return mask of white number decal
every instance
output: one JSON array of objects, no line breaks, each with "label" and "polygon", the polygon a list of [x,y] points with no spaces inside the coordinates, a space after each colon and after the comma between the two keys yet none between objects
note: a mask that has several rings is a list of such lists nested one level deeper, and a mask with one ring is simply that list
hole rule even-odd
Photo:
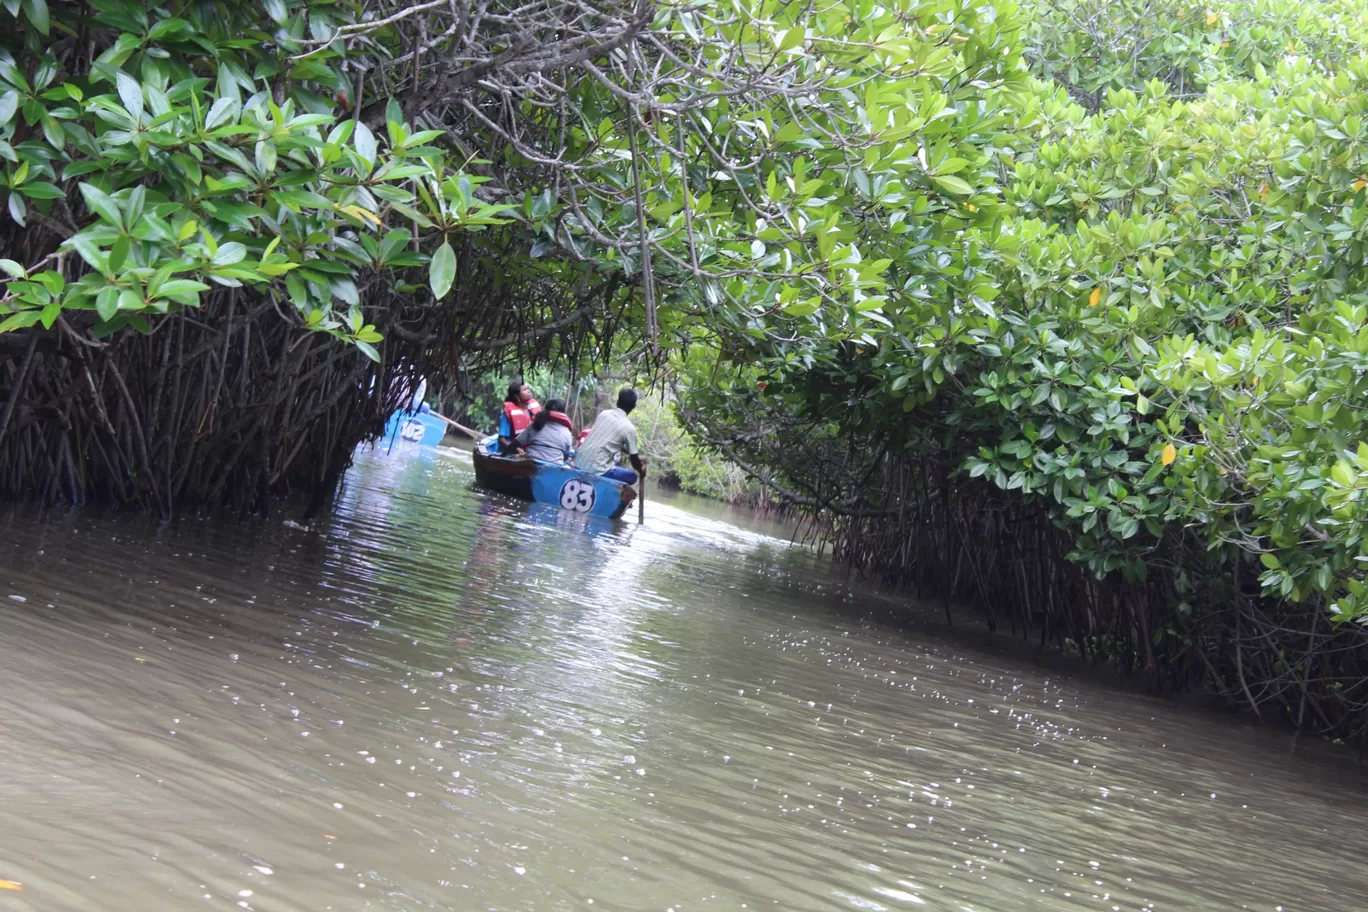
[{"label": "white number decal", "polygon": [[422,422],[415,420],[409,420],[404,423],[401,429],[400,435],[403,439],[414,442],[421,442],[425,435],[426,429]]},{"label": "white number decal", "polygon": [[561,489],[560,496],[560,504],[562,508],[578,512],[590,512],[594,506],[596,493],[592,483],[576,479],[572,479],[565,482]]}]

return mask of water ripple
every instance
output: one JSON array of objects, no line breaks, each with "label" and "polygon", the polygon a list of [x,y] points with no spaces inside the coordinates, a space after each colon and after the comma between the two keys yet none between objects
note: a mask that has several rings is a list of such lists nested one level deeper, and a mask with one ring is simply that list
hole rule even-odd
[{"label": "water ripple", "polygon": [[474,492],[468,456],[362,456],[331,514],[312,528],[186,520],[165,529],[128,516],[0,514],[0,692],[0,876],[25,888],[0,894],[0,912],[201,908],[206,900],[248,909],[809,910],[1360,910],[1368,879],[1346,850],[1368,837],[1362,777],[1344,758],[1306,745],[1290,757],[1284,737],[1083,683],[930,636],[894,634],[858,619],[886,608],[891,598],[840,578],[817,556],[788,549],[781,530],[742,527],[653,499],[646,527],[600,521]]}]

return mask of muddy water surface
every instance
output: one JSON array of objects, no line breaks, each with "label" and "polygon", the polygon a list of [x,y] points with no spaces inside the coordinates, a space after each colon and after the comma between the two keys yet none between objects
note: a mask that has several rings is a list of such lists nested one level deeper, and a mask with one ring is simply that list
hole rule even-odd
[{"label": "muddy water surface", "polygon": [[821,559],[791,548],[774,530],[730,523],[688,504],[649,502],[646,526],[596,522],[475,492],[466,455],[363,456],[332,513],[309,528],[194,520],[163,528],[132,518],[9,511],[0,520],[0,876],[24,889],[0,889],[0,912],[177,910],[238,907],[262,910],[974,910],[1363,910],[1368,907],[1368,792],[1352,755],[1290,749],[1286,737],[1073,680],[928,635],[897,633],[859,620],[872,595],[842,585]]}]

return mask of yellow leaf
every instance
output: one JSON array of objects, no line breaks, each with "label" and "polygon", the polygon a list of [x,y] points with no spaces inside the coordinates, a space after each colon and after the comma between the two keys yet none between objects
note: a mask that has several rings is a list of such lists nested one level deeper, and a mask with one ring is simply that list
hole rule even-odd
[{"label": "yellow leaf", "polygon": [[1352,188],[1356,192],[1363,189],[1368,185],[1368,181],[1361,177],[1353,181]]},{"label": "yellow leaf", "polygon": [[1170,466],[1176,459],[1177,453],[1176,448],[1171,442],[1163,448],[1161,455],[1161,461],[1164,466]]},{"label": "yellow leaf", "polygon": [[23,886],[17,882],[13,882],[8,880],[0,879],[0,890],[6,890],[23,891]]},{"label": "yellow leaf", "polygon": [[1094,288],[1089,297],[1089,306],[1096,306],[1100,303],[1102,292],[1100,287]]},{"label": "yellow leaf", "polygon": [[1215,12],[1209,12],[1206,18],[1206,24],[1211,25],[1215,24],[1219,18],[1219,14]]},{"label": "yellow leaf", "polygon": [[359,220],[364,222],[368,220],[378,226],[382,223],[375,214],[361,206],[353,205],[341,207],[341,211],[350,215]]},{"label": "yellow leaf", "polygon": [[1262,181],[1258,189],[1258,196],[1262,199],[1267,196],[1269,189],[1269,181]]}]

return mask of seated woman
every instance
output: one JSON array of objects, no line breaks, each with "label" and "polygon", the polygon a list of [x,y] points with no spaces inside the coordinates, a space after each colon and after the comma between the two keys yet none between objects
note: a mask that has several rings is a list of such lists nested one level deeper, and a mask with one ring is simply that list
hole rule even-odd
[{"label": "seated woman", "polygon": [[514,442],[517,446],[525,449],[526,455],[540,461],[564,466],[570,460],[574,438],[571,420],[564,412],[566,405],[562,399],[550,399],[545,410],[538,413],[530,426],[517,435]]},{"label": "seated woman", "polygon": [[509,385],[503,407],[503,411],[499,418],[498,431],[500,450],[504,455],[514,455],[517,451],[515,439],[519,433],[528,428],[532,420],[541,410],[541,406],[534,398],[530,386],[520,381],[515,381]]}]

